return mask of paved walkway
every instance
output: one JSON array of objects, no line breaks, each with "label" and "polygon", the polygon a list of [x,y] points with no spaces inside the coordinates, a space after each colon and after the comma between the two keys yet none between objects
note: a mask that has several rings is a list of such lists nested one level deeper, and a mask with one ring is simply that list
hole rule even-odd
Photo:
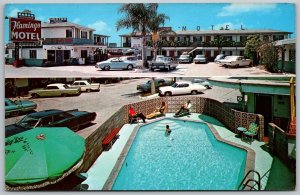
[{"label": "paved walkway", "polygon": [[[262,178],[262,190],[292,190],[295,186],[294,176],[278,159],[271,156],[266,150],[266,143],[255,140],[250,144],[250,143],[242,141],[237,135],[229,130],[221,123],[217,120],[213,118],[206,115],[202,115],[197,113],[192,114],[181,118],[182,119],[189,119],[196,120],[200,122],[206,122],[212,124],[222,138],[229,141],[251,148],[255,151],[255,170],[261,174]],[[88,190],[102,190],[102,189],[114,166],[117,160],[134,128],[138,124],[133,124],[131,125],[127,124],[122,127],[120,133],[120,137],[114,144],[112,148],[107,152],[103,152],[88,171],[88,178],[82,184],[88,184],[89,186]],[[166,117],[171,118],[173,117],[173,114],[167,113]],[[282,182],[277,182],[278,178],[285,178],[285,181],[278,179]],[[272,173],[276,171],[276,178],[273,177]],[[273,181],[270,181],[271,177]]]}]

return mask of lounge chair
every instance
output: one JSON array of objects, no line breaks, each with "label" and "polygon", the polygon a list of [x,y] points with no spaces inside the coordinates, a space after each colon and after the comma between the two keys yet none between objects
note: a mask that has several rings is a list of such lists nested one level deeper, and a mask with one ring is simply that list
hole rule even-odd
[{"label": "lounge chair", "polygon": [[165,114],[167,111],[167,104],[164,109],[163,113],[159,112],[159,111],[151,113],[152,114],[147,115],[147,117],[145,118],[149,119],[153,119],[158,117],[165,116]]},{"label": "lounge chair", "polygon": [[138,122],[141,118],[137,116],[138,115],[133,116],[130,114],[128,116],[129,118],[129,122],[130,124]]},{"label": "lounge chair", "polygon": [[177,115],[175,113],[174,117],[176,117],[176,118],[185,116],[190,115],[190,111],[192,107],[192,103],[190,107],[191,108],[184,110]]},{"label": "lounge chair", "polygon": [[252,138],[251,141],[253,141],[253,137],[257,135],[258,131],[258,127],[256,123],[251,123],[249,126],[248,130],[244,132],[243,131],[243,135],[247,137],[247,136]]}]

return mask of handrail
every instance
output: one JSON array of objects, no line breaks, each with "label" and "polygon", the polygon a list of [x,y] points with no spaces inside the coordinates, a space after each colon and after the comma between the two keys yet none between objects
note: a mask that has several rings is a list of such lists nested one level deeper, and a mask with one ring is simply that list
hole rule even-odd
[{"label": "handrail", "polygon": [[[246,185],[250,182],[255,182],[258,186],[258,190],[262,190],[260,188],[260,182],[256,180],[252,179],[251,179],[247,180],[248,181],[244,184],[244,188],[243,188],[244,190],[245,186],[248,186]],[[250,187],[252,188],[255,186]]]},{"label": "handrail", "polygon": [[238,187],[239,190],[240,188],[243,184],[249,174],[252,173],[252,172],[257,174],[258,176],[258,181],[251,179],[247,180],[246,184],[243,186],[245,187],[248,182],[253,180],[254,181],[258,184],[259,187],[258,187],[260,191],[261,183],[261,177],[259,173],[260,172],[258,172],[254,170],[249,170]]}]

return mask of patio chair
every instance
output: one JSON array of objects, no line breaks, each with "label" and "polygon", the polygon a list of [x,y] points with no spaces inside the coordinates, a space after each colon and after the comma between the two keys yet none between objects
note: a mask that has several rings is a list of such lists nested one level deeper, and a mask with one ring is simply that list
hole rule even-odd
[{"label": "patio chair", "polygon": [[251,141],[253,141],[253,137],[257,135],[258,131],[258,127],[259,128],[256,123],[251,123],[249,126],[248,130],[244,132],[243,131],[243,135],[247,137],[247,136],[250,137],[251,137]]},{"label": "patio chair", "polygon": [[191,108],[181,111],[177,116],[176,114],[172,117],[175,117],[176,118],[185,116],[190,115],[190,111],[192,107],[192,103],[190,107]]},{"label": "patio chair", "polygon": [[130,124],[138,122],[141,118],[136,115],[132,116],[131,114],[128,115],[129,118],[129,122]]},{"label": "patio chair", "polygon": [[165,115],[167,111],[167,105],[166,105],[163,111],[163,113],[159,112],[160,111],[154,112],[152,113],[147,116],[147,119],[153,119],[159,117],[165,116]]}]

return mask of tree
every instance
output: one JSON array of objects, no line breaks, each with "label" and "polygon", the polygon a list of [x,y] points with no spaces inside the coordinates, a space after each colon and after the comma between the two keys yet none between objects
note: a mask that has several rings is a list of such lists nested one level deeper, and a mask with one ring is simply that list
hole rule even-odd
[{"label": "tree", "polygon": [[253,63],[257,65],[258,63],[258,52],[262,44],[262,43],[259,36],[257,35],[251,35],[247,37],[247,39],[245,47],[245,54],[248,58],[252,59]]},{"label": "tree", "polygon": [[123,4],[119,10],[118,12],[120,13],[124,13],[125,14],[124,18],[121,19],[117,21],[116,25],[117,31],[123,28],[129,29],[130,28],[133,30],[132,33],[133,34],[141,33],[142,41],[142,55],[143,67],[146,67],[146,57],[147,59],[146,50],[146,40],[147,32],[151,31],[150,30],[149,27],[149,23],[157,13],[158,4],[156,3],[143,4],[141,3],[130,3],[128,4]]},{"label": "tree", "polygon": [[220,55],[223,45],[225,45],[226,41],[224,37],[219,35],[216,35],[214,38],[214,40],[212,42],[213,45],[217,47],[218,47],[218,52]]},{"label": "tree", "polygon": [[273,72],[278,72],[278,49],[279,48],[275,47],[274,43],[266,43],[262,45],[259,51],[262,53],[262,63],[268,71]]}]

